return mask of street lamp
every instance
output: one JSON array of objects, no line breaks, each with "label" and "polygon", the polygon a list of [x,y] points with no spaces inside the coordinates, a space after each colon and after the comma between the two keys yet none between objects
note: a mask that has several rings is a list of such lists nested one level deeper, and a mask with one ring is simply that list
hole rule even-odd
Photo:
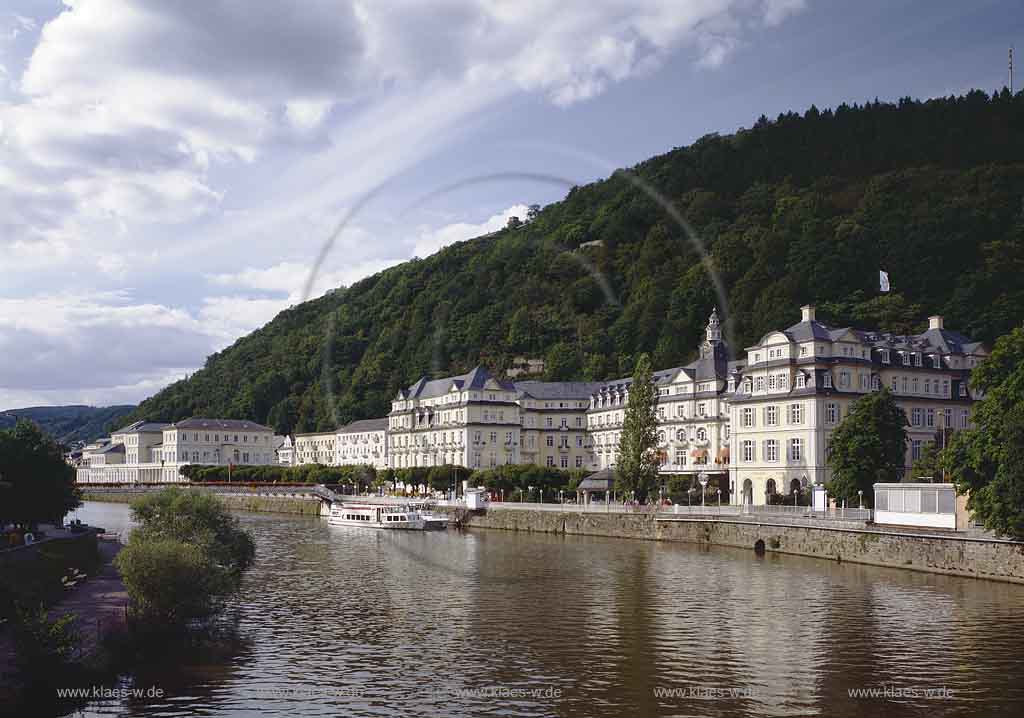
[{"label": "street lamp", "polygon": [[706,472],[702,471],[698,475],[698,480],[701,485],[702,489],[702,503],[701,501],[702,508],[705,504],[705,500],[706,486],[708,482],[708,476]]},{"label": "street lamp", "polygon": [[528,486],[528,492],[527,496],[528,498],[532,498],[532,492],[534,488],[532,485],[530,486]]},{"label": "street lamp", "polygon": [[560,488],[559,493],[559,502],[560,504],[564,504],[563,492]]},{"label": "street lamp", "polygon": [[717,489],[718,501],[718,507],[720,511],[721,505],[721,488]]},{"label": "street lamp", "polygon": [[858,490],[859,504],[859,508],[863,510],[863,490]]}]

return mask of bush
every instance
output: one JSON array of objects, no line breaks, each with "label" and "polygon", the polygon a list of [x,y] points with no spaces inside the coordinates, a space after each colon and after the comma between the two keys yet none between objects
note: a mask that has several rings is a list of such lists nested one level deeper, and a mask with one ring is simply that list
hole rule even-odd
[{"label": "bush", "polygon": [[196,619],[209,617],[219,611],[225,598],[238,590],[243,572],[253,563],[256,547],[251,535],[240,527],[216,496],[170,488],[156,494],[142,497],[132,504],[133,516],[139,525],[132,533],[127,546],[117,556],[115,563],[122,575],[137,618],[144,618],[158,625],[178,625]]},{"label": "bush", "polygon": [[137,541],[134,536],[116,558],[116,564],[126,585],[136,619],[140,619],[160,625],[177,625],[196,619],[207,617],[219,611],[221,599],[232,592],[235,583],[229,570],[215,563],[209,553],[199,546],[168,538],[151,538]]},{"label": "bush", "polygon": [[16,659],[19,672],[27,678],[37,678],[52,675],[74,660],[79,650],[80,635],[75,626],[76,617],[69,613],[52,620],[48,617],[46,608],[41,602],[35,609],[17,608],[12,627],[12,635],[16,651]]}]

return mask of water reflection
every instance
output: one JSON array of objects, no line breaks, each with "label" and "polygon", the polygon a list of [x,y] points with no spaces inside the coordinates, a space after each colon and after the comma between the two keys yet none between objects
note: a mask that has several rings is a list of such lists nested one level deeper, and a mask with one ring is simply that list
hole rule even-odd
[{"label": "water reflection", "polygon": [[[239,632],[251,641],[228,656],[200,655],[177,665],[151,666],[137,677],[139,686],[154,683],[167,689],[166,699],[93,703],[79,715],[448,715],[462,716],[635,715],[749,716],[770,715],[1017,715],[1024,706],[1024,692],[1015,684],[1016,658],[1024,647],[1024,587],[789,557],[756,558],[751,552],[660,543],[499,532],[392,532],[328,526],[320,520],[272,515],[242,515],[257,537],[257,561],[236,607]],[[849,688],[948,686],[954,699],[898,698],[853,699]],[[128,525],[127,506],[88,504],[79,518],[114,529]],[[490,691],[499,697],[459,691]]]}]

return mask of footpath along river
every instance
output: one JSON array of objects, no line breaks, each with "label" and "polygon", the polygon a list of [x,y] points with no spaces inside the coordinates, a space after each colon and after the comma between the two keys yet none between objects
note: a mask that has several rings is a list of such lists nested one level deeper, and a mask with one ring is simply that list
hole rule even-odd
[{"label": "footpath along river", "polygon": [[[757,557],[750,551],[679,544],[493,531],[400,532],[329,526],[321,519],[269,514],[238,514],[257,539],[257,560],[234,607],[243,641],[230,655],[178,657],[162,665],[140,666],[130,686],[161,695],[95,700],[73,715],[90,716],[373,716],[439,715],[454,716],[697,716],[1024,715],[1020,663],[1024,650],[1024,586],[837,563],[792,556]],[[131,523],[127,505],[88,502],[75,516],[114,531]]]}]

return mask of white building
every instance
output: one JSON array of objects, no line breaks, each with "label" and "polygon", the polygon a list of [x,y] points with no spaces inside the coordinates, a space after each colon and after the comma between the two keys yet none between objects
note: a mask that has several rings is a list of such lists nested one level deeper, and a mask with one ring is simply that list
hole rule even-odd
[{"label": "white building", "polygon": [[906,469],[916,460],[927,443],[935,441],[944,428],[958,429],[970,426],[970,404],[975,398],[967,385],[971,369],[988,354],[981,344],[944,328],[941,316],[930,317],[928,330],[919,335],[901,336],[851,328],[832,328],[816,320],[814,306],[804,306],[801,321],[784,330],[770,332],[747,350],[746,362],[736,365],[729,379],[728,402],[732,430],[730,484],[734,503],[766,504],[774,494],[791,495],[794,489],[830,480],[827,458],[830,436],[858,398],[884,386],[890,389],[910,420]]},{"label": "white building", "polygon": [[474,468],[485,468],[520,462],[520,420],[516,386],[508,381],[495,378],[484,367],[477,367],[463,375],[433,380],[422,378],[407,389],[401,390],[392,402],[392,410],[388,417],[388,453],[391,458],[391,467],[397,469],[420,466],[459,465]]},{"label": "white building", "polygon": [[335,437],[336,453],[336,465],[369,465],[380,471],[389,468],[387,436],[388,418],[355,421],[337,430]]},{"label": "white building", "polygon": [[[709,318],[704,342],[700,346],[698,359],[685,366],[654,372],[653,377],[657,398],[658,444],[661,473],[695,478],[703,472],[710,478],[720,477],[724,482],[730,461],[729,436],[729,413],[725,399],[728,371],[728,348],[722,339],[720,322],[716,309]],[[592,466],[595,470],[613,468],[619,459],[618,450],[632,377],[602,384],[591,397],[588,424],[594,450]]]},{"label": "white building", "polygon": [[179,471],[184,465],[271,465],[276,463],[273,429],[249,421],[193,418],[174,423],[137,422],[112,433],[109,442],[83,454],[83,461],[77,472],[77,482],[84,483],[170,483],[184,480]]}]

